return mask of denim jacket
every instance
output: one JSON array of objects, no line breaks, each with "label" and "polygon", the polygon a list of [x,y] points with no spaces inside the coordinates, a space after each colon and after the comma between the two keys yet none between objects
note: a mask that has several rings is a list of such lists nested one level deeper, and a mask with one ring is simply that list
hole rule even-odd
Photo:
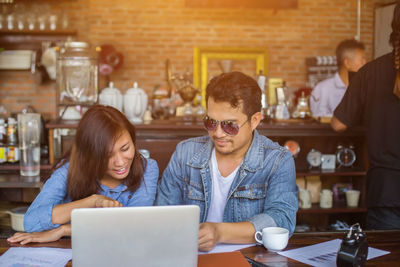
[{"label": "denim jacket", "polygon": [[[252,142],[232,183],[225,208],[223,218],[223,222],[238,222],[247,221],[252,223],[257,231],[270,226],[277,226],[287,228],[292,235],[296,222],[296,214],[298,207],[296,177],[294,161],[290,152],[264,136],[258,134],[255,129]],[[179,143],[166,169],[158,186],[155,205],[178,205],[187,204],[198,205],[201,211],[200,216],[201,223],[206,221],[211,199],[212,183],[209,162],[213,148],[213,144],[209,136],[203,136],[189,139]]]}]

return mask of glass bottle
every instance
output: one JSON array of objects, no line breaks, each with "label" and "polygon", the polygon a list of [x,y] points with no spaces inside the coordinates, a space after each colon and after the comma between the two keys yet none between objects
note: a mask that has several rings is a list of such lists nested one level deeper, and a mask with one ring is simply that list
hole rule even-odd
[{"label": "glass bottle", "polygon": [[6,19],[7,21],[7,29],[9,30],[13,30],[15,26],[14,23],[15,25],[15,20],[14,16],[16,15],[13,14],[8,14]]},{"label": "glass bottle", "polygon": [[266,118],[268,105],[267,96],[267,91],[265,87],[267,80],[266,76],[264,75],[262,70],[260,70],[257,79],[258,86],[260,87],[262,95],[261,96],[262,115],[262,119]]},{"label": "glass bottle", "polygon": [[7,160],[7,148],[6,143],[7,139],[6,136],[7,136],[5,120],[1,118],[0,119],[0,164],[6,162]]},{"label": "glass bottle", "polygon": [[50,14],[48,20],[49,18],[49,26],[50,30],[54,30],[53,31],[57,29],[58,18],[57,14]]},{"label": "glass bottle", "polygon": [[5,27],[4,28],[5,15],[0,12],[0,30],[4,29]]},{"label": "glass bottle", "polygon": [[14,163],[19,161],[18,136],[17,135],[17,123],[15,119],[16,118],[10,117],[8,118],[7,137],[7,162]]}]

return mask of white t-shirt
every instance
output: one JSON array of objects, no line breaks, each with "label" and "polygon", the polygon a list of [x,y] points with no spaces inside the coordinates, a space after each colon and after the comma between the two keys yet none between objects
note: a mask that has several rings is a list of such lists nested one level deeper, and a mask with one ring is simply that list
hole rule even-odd
[{"label": "white t-shirt", "polygon": [[216,156],[215,147],[212,152],[210,163],[212,185],[211,196],[211,201],[209,211],[208,210],[207,222],[223,222],[223,218],[225,206],[227,201],[228,194],[231,187],[232,183],[241,164],[230,174],[226,177],[222,176],[219,171]]}]

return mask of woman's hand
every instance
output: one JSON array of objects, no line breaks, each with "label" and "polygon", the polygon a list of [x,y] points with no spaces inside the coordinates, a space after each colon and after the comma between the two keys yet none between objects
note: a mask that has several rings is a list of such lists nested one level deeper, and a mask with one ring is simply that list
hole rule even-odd
[{"label": "woman's hand", "polygon": [[33,242],[37,242],[41,243],[57,241],[58,240],[63,236],[70,235],[70,225],[63,225],[59,227],[51,230],[41,232],[37,232],[29,233],[19,232],[15,233],[12,237],[8,238],[7,241],[13,243],[19,243],[23,245]]},{"label": "woman's hand", "polygon": [[96,207],[100,207],[104,208],[107,207],[122,207],[122,205],[121,203],[117,201],[107,197],[103,195],[93,195],[92,198],[93,196],[95,200],[94,205]]},{"label": "woman's hand", "polygon": [[71,213],[73,209],[80,208],[94,208],[117,207],[122,207],[121,203],[117,201],[102,195],[96,194],[87,197],[83,199],[78,200],[67,203],[57,205],[53,208],[51,222],[54,224],[66,224],[70,222],[71,218]]}]

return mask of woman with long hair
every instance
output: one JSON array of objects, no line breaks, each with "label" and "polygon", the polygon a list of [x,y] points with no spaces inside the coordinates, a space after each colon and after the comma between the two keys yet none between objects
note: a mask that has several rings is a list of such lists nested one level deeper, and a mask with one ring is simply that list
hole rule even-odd
[{"label": "woman with long hair", "polygon": [[55,170],[46,182],[41,191],[29,208],[24,218],[24,226],[26,233],[16,233],[7,241],[25,244],[32,242],[44,242],[55,241],[64,236],[70,235],[71,231],[70,225],[71,211],[76,208],[90,208],[136,206],[153,206],[159,172],[157,164],[153,159],[146,159],[141,156],[136,145],[135,128],[120,111],[114,108],[106,106],[97,105],[90,108],[83,116],[78,125],[74,142],[70,151],[59,163],[55,165]]}]

